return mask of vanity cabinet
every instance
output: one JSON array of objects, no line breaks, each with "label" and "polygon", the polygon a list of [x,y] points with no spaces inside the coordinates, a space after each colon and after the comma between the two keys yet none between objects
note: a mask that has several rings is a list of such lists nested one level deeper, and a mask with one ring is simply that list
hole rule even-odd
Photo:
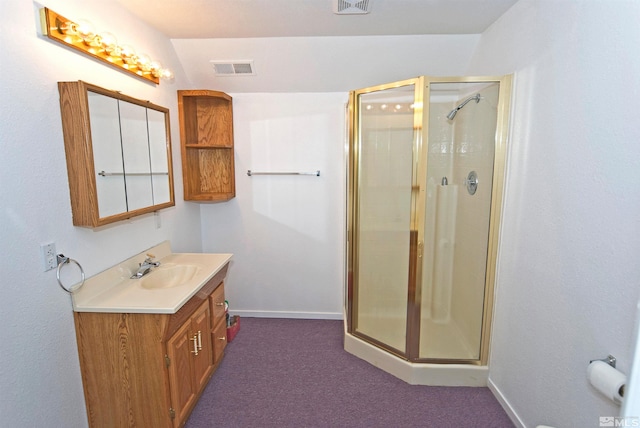
[{"label": "vanity cabinet", "polygon": [[206,90],[178,90],[178,101],[184,190],[184,199],[188,201],[211,202],[227,201],[235,196],[234,140],[233,127],[232,97],[222,92]]},{"label": "vanity cabinet", "polygon": [[214,303],[224,302],[224,280],[228,264],[210,280],[174,314],[134,313],[74,312],[77,341],[88,418],[90,427],[140,427],[177,428],[183,426],[210,378],[221,361],[225,350],[216,354],[212,340],[216,337],[213,332],[214,318],[220,317],[219,306]]},{"label": "vanity cabinet", "polygon": [[175,205],[174,198],[168,109],[83,82],[58,82],[62,121],[73,222],[75,226],[97,227]]}]

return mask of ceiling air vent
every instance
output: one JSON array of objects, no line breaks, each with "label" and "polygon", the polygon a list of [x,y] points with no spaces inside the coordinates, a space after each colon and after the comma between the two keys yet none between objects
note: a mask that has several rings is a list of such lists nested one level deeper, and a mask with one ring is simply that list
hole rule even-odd
[{"label": "ceiling air vent", "polygon": [[241,61],[210,61],[214,69],[214,73],[218,76],[240,76],[255,75],[253,64],[253,60],[243,60]]},{"label": "ceiling air vent", "polygon": [[333,0],[333,12],[336,14],[346,15],[349,14],[366,14],[370,12],[371,2],[373,0]]}]

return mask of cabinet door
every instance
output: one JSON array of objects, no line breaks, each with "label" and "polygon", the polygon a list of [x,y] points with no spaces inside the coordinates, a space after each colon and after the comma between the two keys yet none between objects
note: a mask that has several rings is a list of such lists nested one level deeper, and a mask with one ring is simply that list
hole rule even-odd
[{"label": "cabinet door", "polygon": [[195,403],[199,393],[206,383],[213,372],[209,303],[205,301],[173,336],[167,342],[167,354],[170,358],[169,373],[169,379],[171,394],[171,405],[175,412],[174,426],[180,426]]},{"label": "cabinet door", "polygon": [[172,193],[168,166],[171,161],[167,158],[170,151],[165,113],[147,108],[147,118],[149,138],[149,152],[151,169],[152,175],[151,175],[153,191],[153,205],[171,202],[172,197]]},{"label": "cabinet door", "polygon": [[169,377],[171,401],[171,405],[175,412],[174,426],[179,426],[196,396],[196,390],[192,369],[194,351],[197,344],[193,341],[194,337],[191,333],[191,324],[188,320],[167,342],[167,354],[170,358],[169,373]]},{"label": "cabinet door", "polygon": [[147,109],[139,105],[119,100],[120,128],[122,148],[122,161],[124,165],[127,199],[127,211],[136,210],[153,205],[152,175],[149,152],[149,142],[147,118]]},{"label": "cabinet door", "polygon": [[210,320],[210,312],[208,303],[206,301],[194,314],[191,321],[194,334],[198,340],[198,354],[193,356],[193,374],[195,382],[196,391],[200,390],[208,380],[212,372],[213,367]]},{"label": "cabinet door", "polygon": [[95,167],[99,217],[106,217],[127,211],[126,190],[124,178],[124,169],[122,159],[118,105],[118,100],[95,92],[87,91],[87,95],[90,114],[91,136],[93,148],[93,160]]}]

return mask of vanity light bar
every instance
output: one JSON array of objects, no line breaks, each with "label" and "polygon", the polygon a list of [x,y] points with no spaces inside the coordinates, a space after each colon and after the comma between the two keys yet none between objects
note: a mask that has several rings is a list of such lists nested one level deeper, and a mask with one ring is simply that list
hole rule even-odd
[{"label": "vanity light bar", "polygon": [[159,61],[154,61],[146,55],[137,53],[130,46],[119,45],[114,35],[107,32],[97,33],[89,22],[81,20],[72,21],[45,7],[40,10],[42,31],[48,38],[134,75],[158,84],[161,78],[170,80],[174,77],[170,69],[163,68]]}]

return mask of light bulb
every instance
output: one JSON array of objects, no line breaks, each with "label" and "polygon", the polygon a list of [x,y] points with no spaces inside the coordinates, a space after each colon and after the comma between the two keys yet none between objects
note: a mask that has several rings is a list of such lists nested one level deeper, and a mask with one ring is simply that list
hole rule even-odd
[{"label": "light bulb", "polygon": [[77,32],[77,24],[71,21],[67,21],[60,25],[59,29],[63,34],[68,35],[75,35]]},{"label": "light bulb", "polygon": [[108,32],[103,32],[98,35],[98,37],[105,52],[110,55],[114,54],[118,47],[118,43],[116,37],[112,33]]},{"label": "light bulb", "polygon": [[166,81],[173,81],[175,76],[172,70],[165,68],[160,71],[160,78]]},{"label": "light bulb", "polygon": [[137,60],[137,56],[135,51],[131,46],[127,45],[122,45],[120,48],[121,57],[127,65],[135,65]]},{"label": "light bulb", "polygon": [[151,60],[149,56],[145,54],[139,54],[136,62],[139,69],[143,72],[149,72],[151,69]]},{"label": "light bulb", "polygon": [[150,68],[151,74],[155,77],[160,77],[161,72],[162,68],[162,64],[160,62],[153,60],[155,61],[151,61],[149,66]]},{"label": "light bulb", "polygon": [[76,32],[80,38],[87,43],[89,43],[93,41],[96,35],[95,27],[89,21],[85,20],[78,20],[76,23]]}]

